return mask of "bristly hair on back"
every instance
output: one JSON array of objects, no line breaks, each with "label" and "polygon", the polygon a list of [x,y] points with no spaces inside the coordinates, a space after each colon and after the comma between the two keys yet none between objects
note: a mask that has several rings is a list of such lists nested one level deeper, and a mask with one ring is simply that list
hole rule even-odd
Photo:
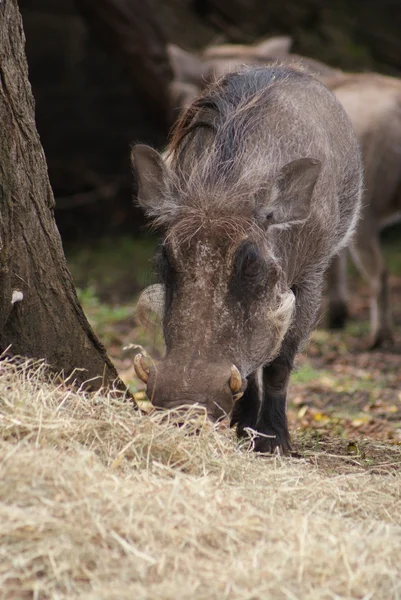
[{"label": "bristly hair on back", "polygon": [[288,95],[283,101],[282,87],[297,83],[303,87],[306,80],[313,81],[315,85],[323,85],[299,68],[278,64],[267,67],[248,68],[225,75],[205,90],[179,118],[172,132],[165,159],[168,169],[163,203],[150,215],[156,227],[179,230],[178,221],[187,238],[204,226],[221,221],[221,231],[230,231],[230,237],[234,236],[236,227],[242,230],[257,226],[257,215],[261,202],[269,201],[275,177],[282,167],[287,155],[303,157],[308,150],[300,136],[282,136],[276,119],[270,119],[276,108],[291,102]]},{"label": "bristly hair on back", "polygon": [[[247,228],[251,224],[256,197],[261,194],[266,195],[270,192],[269,170],[279,170],[280,162],[269,160],[271,156],[280,155],[280,145],[274,135],[268,141],[269,131],[262,124],[266,118],[266,107],[272,104],[275,84],[307,76],[299,70],[285,66],[276,65],[271,67],[248,68],[225,75],[205,90],[179,118],[172,132],[166,156],[170,174],[164,206],[157,215],[152,215],[156,226],[171,226],[171,216],[174,212],[179,220],[185,215],[187,232],[191,229],[189,221],[193,220],[193,226],[199,227],[203,221],[220,218],[225,222],[224,230],[235,218],[247,223]],[[266,142],[265,151],[261,152],[254,140],[261,135],[261,129]]]},{"label": "bristly hair on back", "polygon": [[[198,97],[178,119],[172,129],[168,150],[170,156],[182,149],[182,144],[188,135],[201,128],[207,128],[216,134],[226,119],[233,120],[243,117],[243,111],[255,110],[260,109],[263,102],[270,91],[269,87],[273,82],[284,81],[297,76],[308,76],[302,68],[276,63],[268,67],[247,67],[224,75],[204,90],[202,94]],[[215,122],[220,116],[220,124]]]},{"label": "bristly hair on back", "polygon": [[216,127],[214,123],[214,119],[218,112],[218,105],[214,98],[210,97],[208,89],[202,95],[198,97],[178,119],[172,129],[168,150],[168,155],[170,156],[181,148],[182,143],[186,137],[197,129],[204,127],[211,130],[211,132],[216,133]]}]

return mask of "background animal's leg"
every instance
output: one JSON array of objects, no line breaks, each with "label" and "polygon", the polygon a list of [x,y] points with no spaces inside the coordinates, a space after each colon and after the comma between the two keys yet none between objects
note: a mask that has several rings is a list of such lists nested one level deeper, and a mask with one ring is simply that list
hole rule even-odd
[{"label": "background animal's leg", "polygon": [[346,274],[346,265],[347,255],[345,249],[339,255],[335,257],[327,273],[328,310],[328,323],[330,329],[339,329],[344,327],[348,316],[347,299],[348,301]]},{"label": "background animal's leg", "polygon": [[232,415],[230,425],[232,426],[237,425],[237,434],[239,438],[247,435],[245,429],[250,428],[255,429],[261,403],[259,383],[258,380],[258,371],[256,371],[248,377],[248,385],[242,398],[235,404]]},{"label": "background animal's leg", "polygon": [[367,231],[365,227],[363,230],[358,232],[358,236],[351,247],[352,255],[359,269],[370,285],[371,305],[370,313],[371,315],[371,348],[377,348],[387,344],[393,344],[392,325],[388,281],[388,276],[380,247],[379,231],[375,230]]}]

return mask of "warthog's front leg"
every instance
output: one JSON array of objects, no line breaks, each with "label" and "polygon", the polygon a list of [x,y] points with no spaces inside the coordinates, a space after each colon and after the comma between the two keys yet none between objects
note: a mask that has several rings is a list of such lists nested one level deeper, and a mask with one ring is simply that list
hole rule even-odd
[{"label": "warthog's front leg", "polygon": [[270,364],[263,368],[261,380],[263,392],[260,388],[258,380],[258,371],[248,377],[248,385],[243,397],[235,405],[231,420],[231,426],[237,425],[237,434],[240,438],[252,435],[251,430],[257,433],[254,444],[255,451],[262,452],[273,452],[276,447],[280,447],[285,454],[291,448],[286,416],[286,393],[291,367],[287,364],[287,359],[280,356]]},{"label": "warthog's front leg", "polygon": [[258,379],[258,371],[256,371],[247,378],[248,382],[247,387],[242,398],[237,402],[235,403],[231,418],[230,427],[237,425],[237,433],[238,437],[246,437],[248,434],[247,429],[249,428],[255,430],[260,408],[261,400]]},{"label": "warthog's front leg", "polygon": [[291,444],[286,413],[288,383],[296,355],[301,344],[308,336],[315,324],[320,304],[323,278],[323,273],[313,277],[305,275],[306,284],[292,288],[296,298],[296,307],[292,325],[284,338],[279,355],[270,363],[263,367],[263,389],[261,405],[256,425],[254,429],[261,434],[255,441],[255,451],[262,452],[272,452],[279,447],[285,454],[291,450]]},{"label": "warthog's front leg", "polygon": [[281,353],[272,363],[264,367],[263,372],[263,398],[255,428],[255,430],[261,434],[255,440],[255,451],[260,452],[272,452],[278,447],[285,453],[291,450],[290,435],[289,435],[286,412],[287,388],[292,367],[293,357],[285,353]]}]

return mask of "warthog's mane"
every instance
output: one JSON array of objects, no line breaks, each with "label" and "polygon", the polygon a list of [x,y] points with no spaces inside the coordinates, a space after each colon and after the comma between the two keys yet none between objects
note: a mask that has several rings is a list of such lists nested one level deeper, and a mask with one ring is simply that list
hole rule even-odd
[{"label": "warthog's mane", "polygon": [[238,136],[242,133],[255,133],[259,124],[258,116],[263,118],[263,109],[270,98],[273,84],[301,78],[309,78],[305,71],[300,67],[276,64],[269,67],[249,67],[224,75],[216,82],[205,90],[180,117],[173,128],[168,150],[173,159],[173,164],[178,164],[189,140],[188,136],[200,129],[207,129],[220,139],[216,140],[221,156],[221,162],[229,157],[237,148],[239,141]]},{"label": "warthog's mane", "polygon": [[[198,97],[178,120],[171,136],[166,161],[169,167],[166,197],[159,213],[153,215],[156,225],[167,226],[186,239],[205,227],[213,226],[232,239],[258,227],[255,217],[255,205],[260,197],[268,198],[271,188],[271,171],[279,168],[283,141],[275,123],[266,128],[266,107],[271,106],[278,82],[284,83],[310,77],[299,69],[276,65],[271,67],[246,69],[225,75]],[[258,137],[263,137],[263,145],[255,143]]]}]

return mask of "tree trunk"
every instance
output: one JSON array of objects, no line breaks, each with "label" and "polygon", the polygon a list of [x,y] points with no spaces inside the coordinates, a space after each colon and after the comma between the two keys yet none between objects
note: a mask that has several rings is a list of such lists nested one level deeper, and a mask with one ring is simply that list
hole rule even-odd
[{"label": "tree trunk", "polygon": [[73,377],[79,384],[91,379],[90,387],[95,388],[111,384],[115,379],[118,388],[125,389],[103,347],[96,337],[87,321],[78,301],[71,276],[68,270],[54,216],[54,200],[48,177],[45,157],[35,125],[34,102],[28,78],[22,23],[16,0],[3,0],[0,4],[0,259],[0,353],[8,349],[12,354],[44,359],[55,369],[68,375],[78,368]]},{"label": "tree trunk", "polygon": [[88,25],[102,46],[117,58],[120,64],[124,66],[138,92],[146,98],[155,117],[167,127],[171,125],[172,115],[169,97],[169,86],[173,78],[173,74],[166,49],[166,41],[155,15],[156,9],[151,0],[76,0],[76,5],[85,18]]}]

